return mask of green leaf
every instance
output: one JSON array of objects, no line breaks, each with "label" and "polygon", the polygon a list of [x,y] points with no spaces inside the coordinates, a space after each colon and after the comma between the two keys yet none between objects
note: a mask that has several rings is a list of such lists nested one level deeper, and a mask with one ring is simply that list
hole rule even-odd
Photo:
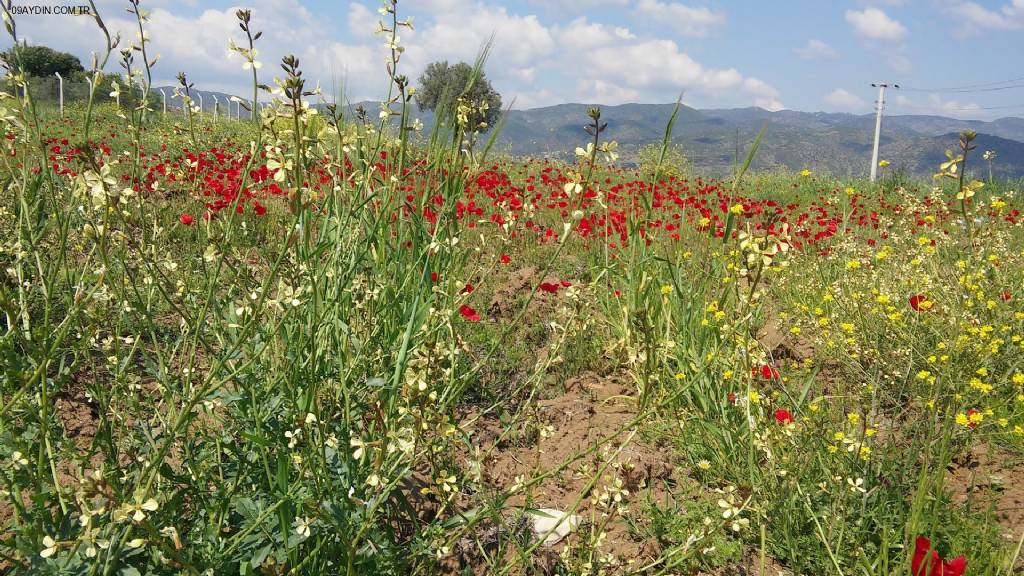
[{"label": "green leaf", "polygon": [[743,163],[735,175],[732,189],[734,194],[738,189],[739,185],[743,177],[749,168],[757,151],[768,126],[768,121],[765,121],[758,133],[751,146]]}]

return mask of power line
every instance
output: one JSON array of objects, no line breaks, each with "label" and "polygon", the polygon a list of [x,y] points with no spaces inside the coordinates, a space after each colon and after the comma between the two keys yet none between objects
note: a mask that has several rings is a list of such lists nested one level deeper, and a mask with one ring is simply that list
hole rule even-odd
[{"label": "power line", "polygon": [[912,92],[941,93],[971,93],[992,92],[1013,89],[1024,88],[1024,84],[1017,84],[1013,85],[1010,85],[994,87],[973,89],[923,89],[905,88],[904,90]]},{"label": "power line", "polygon": [[903,90],[917,92],[950,92],[954,93],[994,91],[1024,87],[1024,84],[1017,84],[1010,86],[1005,85],[1024,81],[1024,77],[1019,77],[1006,80],[949,87],[939,88],[924,88],[904,87]]},{"label": "power line", "polygon": [[1024,104],[1016,105],[981,107],[953,107],[931,106],[924,106],[908,105],[894,104],[893,108],[906,109],[928,110],[941,111],[965,111],[988,110],[1020,109],[1024,109]]}]

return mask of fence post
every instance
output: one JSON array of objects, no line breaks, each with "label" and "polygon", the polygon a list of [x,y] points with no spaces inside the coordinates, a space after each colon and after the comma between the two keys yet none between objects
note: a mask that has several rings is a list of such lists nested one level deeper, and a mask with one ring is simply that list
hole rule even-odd
[{"label": "fence post", "polygon": [[219,100],[218,96],[214,95],[210,95],[213,97],[215,103],[214,108],[214,119],[215,123],[218,120],[219,116]]},{"label": "fence post", "polygon": [[59,109],[61,118],[65,117],[64,116],[64,100],[63,83],[63,79],[59,71],[54,73],[58,80]]},{"label": "fence post", "polygon": [[166,116],[167,108],[167,97],[165,92],[163,88],[162,88],[158,91],[160,91],[162,97],[163,105],[163,116]]}]

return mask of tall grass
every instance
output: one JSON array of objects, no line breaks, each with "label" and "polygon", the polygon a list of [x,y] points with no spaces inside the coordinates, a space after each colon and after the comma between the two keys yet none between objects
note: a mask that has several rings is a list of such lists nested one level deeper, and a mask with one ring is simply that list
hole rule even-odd
[{"label": "tall grass", "polygon": [[[151,64],[145,40],[120,52],[123,74],[113,83],[102,71],[116,48],[95,5],[93,10],[108,42],[89,74],[95,81],[87,103],[64,124],[79,152],[71,172],[54,170],[48,119],[22,75],[7,74],[22,96],[3,98],[0,119],[4,133],[2,221],[0,448],[6,533],[0,543],[0,565],[12,573],[136,574],[426,574],[463,569],[502,574],[540,572],[538,553],[545,535],[523,528],[542,506],[540,487],[572,472],[584,487],[566,502],[566,518],[590,504],[591,515],[561,552],[553,572],[595,574],[614,570],[666,574],[743,561],[749,547],[763,570],[770,554],[796,573],[907,574],[916,536],[929,535],[949,553],[969,552],[972,574],[1010,574],[1019,554],[991,523],[992,511],[953,506],[943,488],[947,466],[970,446],[977,427],[1005,453],[1019,452],[1021,439],[1009,432],[1022,415],[1014,400],[1021,311],[991,299],[1021,272],[1019,231],[990,219],[932,247],[893,222],[877,252],[845,225],[829,246],[840,256],[814,260],[778,215],[750,216],[761,183],[743,179],[765,130],[761,130],[723,197],[722,224],[692,222],[678,243],[654,242],[655,195],[669,187],[660,176],[680,107],[668,119],[657,164],[624,209],[627,246],[582,251],[577,237],[585,209],[611,214],[615,144],[604,139],[600,109],[590,111],[589,144],[565,170],[565,213],[549,222],[554,241],[523,248],[524,223],[513,218],[480,234],[459,214],[473,177],[485,169],[501,124],[482,142],[466,120],[475,103],[456,96],[427,136],[417,131],[398,35],[407,25],[391,0],[381,27],[389,41],[389,92],[379,111],[350,118],[306,84],[299,59],[285,56],[272,90],[255,65],[258,39],[249,10],[236,13],[244,38],[234,49],[251,69],[252,107],[265,94],[255,122],[216,126],[192,104],[192,85],[179,74],[184,118],[162,118],[150,108]],[[508,444],[543,449],[536,401],[562,389],[552,378],[603,363],[636,383],[628,419],[551,466],[536,466],[509,486],[488,483],[484,468]],[[697,491],[692,503],[646,501],[622,488],[617,456],[640,443],[669,445],[678,477]],[[541,282],[569,261],[587,265],[544,330],[543,354],[522,346]],[[473,291],[494,291],[508,251],[537,267],[505,323],[485,321]],[[658,540],[659,552],[638,566],[616,565],[601,548],[610,525],[621,520],[640,538]],[[815,340],[815,358],[785,364],[758,336],[768,319]],[[983,427],[957,423],[979,399],[967,382],[982,367],[1000,379]],[[911,291],[968,311],[942,316],[897,310]],[[531,359],[500,390],[480,390],[503,361]],[[281,191],[281,201],[265,207],[249,191],[270,179]],[[147,158],[163,145],[179,151],[157,177]],[[925,215],[935,205],[904,191],[900,201]],[[120,110],[96,101],[107,86],[123,95]],[[201,169],[219,155],[231,166],[211,179]],[[147,19],[138,2],[128,3],[143,39]],[[791,200],[790,180],[760,193]],[[491,443],[478,441],[483,422],[498,422]],[[16,48],[20,39],[7,2],[5,23]],[[996,348],[981,325],[1007,333]],[[949,342],[952,361],[930,361]],[[474,65],[480,74],[489,46]],[[196,197],[209,204],[195,215]]]}]

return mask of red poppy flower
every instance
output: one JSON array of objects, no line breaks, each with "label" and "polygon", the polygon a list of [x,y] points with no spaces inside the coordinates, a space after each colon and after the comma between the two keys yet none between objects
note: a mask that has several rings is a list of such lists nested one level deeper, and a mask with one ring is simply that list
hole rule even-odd
[{"label": "red poppy flower", "polygon": [[467,283],[463,289],[461,291],[462,294],[468,294],[472,293],[475,289],[473,285],[471,283]]},{"label": "red poppy flower", "polygon": [[560,286],[560,284],[544,282],[539,285],[539,289],[549,293],[556,294]]},{"label": "red poppy flower", "polygon": [[773,367],[768,364],[763,364],[759,367],[754,367],[751,371],[753,376],[760,376],[764,380],[778,380],[780,376],[779,372]]},{"label": "red poppy flower", "polygon": [[729,392],[727,395],[727,399],[730,404],[735,405],[737,400],[737,395],[733,392]]},{"label": "red poppy flower", "polygon": [[794,418],[788,410],[782,409],[778,409],[774,411],[774,416],[776,420],[780,425],[784,425],[789,424],[794,422]]},{"label": "red poppy flower", "polygon": [[[972,408],[967,410],[965,413],[969,420],[972,415],[979,413],[979,410]],[[977,427],[977,422],[970,421],[968,425],[969,428],[973,429]]]},{"label": "red poppy flower", "polygon": [[933,307],[933,303],[931,301],[926,295],[917,294],[910,297],[908,301],[911,308],[915,311],[925,311],[929,310]]},{"label": "red poppy flower", "polygon": [[184,225],[189,226],[193,224],[194,220],[193,216],[189,214],[182,214],[179,218],[179,222]]},{"label": "red poppy flower", "polygon": [[435,283],[438,281],[439,277],[438,273],[436,271],[432,271],[430,276],[433,283]]},{"label": "red poppy flower", "polygon": [[501,263],[506,264],[510,263],[511,259],[509,255],[507,254],[501,254],[500,259]]},{"label": "red poppy flower", "polygon": [[1000,299],[1003,301],[1010,301],[1012,298],[1012,294],[1008,291],[1002,291],[1000,294]]},{"label": "red poppy flower", "polygon": [[920,536],[916,539],[914,554],[912,560],[912,576],[961,576],[965,570],[967,562],[966,558],[962,555],[948,561],[942,559],[936,550],[932,549],[930,539]]},{"label": "red poppy flower", "polygon": [[481,320],[481,318],[477,311],[467,305],[462,305],[459,309],[460,315],[465,319],[471,322],[476,322]]}]

